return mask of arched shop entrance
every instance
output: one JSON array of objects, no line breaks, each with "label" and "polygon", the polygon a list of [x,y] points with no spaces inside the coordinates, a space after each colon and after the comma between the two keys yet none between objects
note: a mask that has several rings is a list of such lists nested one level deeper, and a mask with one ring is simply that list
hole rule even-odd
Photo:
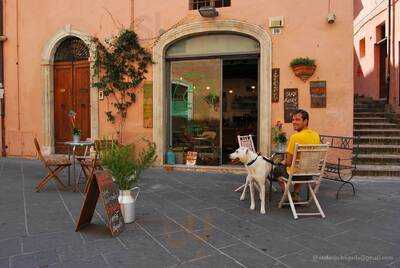
[{"label": "arched shop entrance", "polygon": [[259,119],[259,69],[260,45],[258,41],[246,35],[234,33],[226,33],[222,32],[197,35],[188,37],[171,44],[167,49],[165,56],[167,67],[168,124],[167,129],[167,145],[175,152],[177,164],[183,164],[187,151],[194,151],[198,153],[197,165],[220,165],[229,164],[228,155],[238,147],[237,135],[253,135],[256,147],[259,135],[258,123]]}]

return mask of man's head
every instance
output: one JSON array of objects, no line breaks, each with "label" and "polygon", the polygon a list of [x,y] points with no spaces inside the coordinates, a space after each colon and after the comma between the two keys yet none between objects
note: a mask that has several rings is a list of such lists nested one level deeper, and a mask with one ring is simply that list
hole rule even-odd
[{"label": "man's head", "polygon": [[295,131],[300,131],[304,129],[305,128],[307,128],[309,120],[309,115],[307,111],[300,109],[298,110],[296,110],[292,115],[292,121],[293,127]]}]

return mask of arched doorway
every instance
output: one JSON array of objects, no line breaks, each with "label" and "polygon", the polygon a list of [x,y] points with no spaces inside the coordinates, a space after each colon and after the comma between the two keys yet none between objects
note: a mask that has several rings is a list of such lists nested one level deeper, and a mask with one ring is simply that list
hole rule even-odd
[{"label": "arched doorway", "polygon": [[71,110],[76,112],[76,127],[82,131],[81,135],[81,139],[85,139],[91,137],[90,128],[90,75],[89,50],[85,43],[79,38],[71,36],[62,41],[55,52],[54,59],[54,127],[55,153],[65,153],[67,149],[64,142],[72,139],[70,118],[68,114]]},{"label": "arched doorway", "polygon": [[[167,109],[171,80],[175,78],[170,76],[171,72],[166,53],[169,47],[178,41],[192,36],[216,33],[242,35],[252,38],[258,42],[259,46],[259,50],[258,67],[259,71],[258,80],[258,134],[260,138],[258,142],[258,150],[264,154],[268,154],[270,150],[271,120],[271,68],[272,42],[267,32],[260,26],[241,21],[231,20],[215,20],[210,21],[200,21],[181,25],[166,32],[160,37],[153,48],[153,85],[153,140],[157,146],[157,164],[162,165],[165,159],[164,157],[169,145],[168,139],[170,130],[168,127],[169,110]],[[180,53],[179,47],[176,48],[173,52]],[[180,48],[186,49],[184,46]]]},{"label": "arched doorway", "polygon": [[[258,139],[258,64],[260,52],[259,42],[247,35],[221,32],[223,33],[215,33],[199,34],[181,39],[173,43],[167,48],[165,56],[168,65],[170,85],[168,85],[170,98],[168,147],[174,151],[176,155],[185,155],[189,151],[195,151],[197,155],[197,165],[204,165],[209,166],[230,164],[229,154],[238,148],[237,135],[252,135],[256,148]],[[175,82],[184,80],[190,87],[183,87]],[[184,164],[183,157],[178,157],[177,164]],[[189,105],[189,94],[192,98]]]}]

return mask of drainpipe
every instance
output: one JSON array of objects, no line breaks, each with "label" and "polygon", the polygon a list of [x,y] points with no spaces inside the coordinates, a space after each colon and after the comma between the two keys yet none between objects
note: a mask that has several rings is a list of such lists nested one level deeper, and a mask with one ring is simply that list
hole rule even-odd
[{"label": "drainpipe", "polygon": [[388,98],[387,100],[389,105],[389,99],[391,92],[391,50],[391,24],[392,26],[391,19],[391,4],[392,0],[388,0],[388,29],[387,44],[387,48],[388,56],[387,54],[388,60],[387,66],[388,74],[387,72],[388,94]]},{"label": "drainpipe", "polygon": [[4,60],[3,47],[3,43],[6,39],[6,38],[3,34],[3,0],[0,0],[0,118],[0,123],[1,127],[0,131],[1,141],[1,154],[3,157],[6,156],[5,132],[5,104],[4,83]]}]

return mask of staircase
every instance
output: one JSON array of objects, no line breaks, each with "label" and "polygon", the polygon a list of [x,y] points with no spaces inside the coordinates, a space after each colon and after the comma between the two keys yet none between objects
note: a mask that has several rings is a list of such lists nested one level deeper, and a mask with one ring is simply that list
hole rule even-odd
[{"label": "staircase", "polygon": [[400,178],[400,124],[395,122],[393,114],[385,112],[385,104],[381,102],[365,98],[356,97],[354,107],[354,136],[359,136],[359,155],[356,161],[357,166],[357,170],[355,174],[355,178],[376,178],[387,179]]}]

